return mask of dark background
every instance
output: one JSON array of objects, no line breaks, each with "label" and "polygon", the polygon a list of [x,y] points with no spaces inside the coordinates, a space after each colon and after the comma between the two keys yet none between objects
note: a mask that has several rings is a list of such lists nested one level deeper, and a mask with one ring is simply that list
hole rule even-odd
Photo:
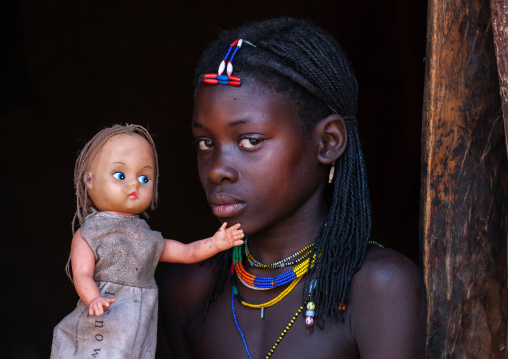
[{"label": "dark background", "polygon": [[[0,358],[49,358],[53,327],[73,309],[78,298],[64,271],[72,238],[71,223],[74,212],[73,168],[78,151],[100,128],[117,123],[136,123],[148,127],[158,147],[161,175],[159,208],[151,214],[150,225],[167,237],[186,242],[210,235],[219,225],[209,212],[198,180],[190,132],[193,69],[203,49],[220,31],[246,22],[284,15],[309,19],[324,27],[340,41],[350,58],[359,82],[359,119],[370,184],[373,209],[372,238],[405,254],[418,263],[420,143],[425,50],[426,2],[422,0],[350,1],[343,0],[223,2],[124,1],[120,2],[54,0],[23,2],[4,0],[0,6],[0,42],[2,52],[0,74],[1,197],[3,201],[0,226],[3,289],[0,315],[2,326]],[[158,348],[158,358],[169,358],[167,346],[161,336]],[[158,279],[167,265],[161,264],[155,274]]]}]

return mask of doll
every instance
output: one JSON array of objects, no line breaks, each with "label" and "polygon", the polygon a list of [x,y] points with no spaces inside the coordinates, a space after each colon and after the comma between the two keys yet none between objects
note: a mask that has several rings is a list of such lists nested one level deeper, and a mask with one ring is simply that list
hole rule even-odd
[{"label": "doll", "polygon": [[144,220],[139,217],[149,206],[154,210],[157,200],[158,170],[157,156],[153,140],[147,130],[137,125],[115,125],[98,132],[81,152],[77,160],[74,174],[77,202],[77,210],[73,223],[78,219],[81,227],[73,234],[70,259],[75,287],[80,299],[75,310],[61,321],[54,329],[51,359],[86,358],[125,359],[130,358],[154,358],[156,345],[158,290],[154,277],[154,272],[158,261],[186,263],[196,263],[224,250],[242,244],[243,233],[239,223],[227,229],[224,222],[214,236],[187,244],[163,238],[160,232],[152,231]]}]

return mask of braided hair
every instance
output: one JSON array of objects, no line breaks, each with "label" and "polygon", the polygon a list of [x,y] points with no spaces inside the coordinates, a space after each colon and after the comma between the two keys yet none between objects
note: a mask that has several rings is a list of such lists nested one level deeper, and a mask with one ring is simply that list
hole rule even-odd
[{"label": "braided hair", "polygon": [[[308,134],[319,121],[334,113],[340,114],[345,120],[348,136],[348,142],[344,153],[336,162],[335,176],[330,189],[328,216],[317,237],[311,255],[317,254],[318,260],[309,270],[304,288],[309,287],[311,278],[316,277],[316,286],[313,292],[313,300],[316,304],[315,318],[319,327],[323,329],[325,317],[330,316],[334,321],[338,318],[343,320],[341,307],[347,304],[352,276],[359,270],[364,260],[371,227],[371,211],[365,166],[356,120],[358,92],[357,83],[348,60],[340,45],[329,33],[308,21],[289,18],[278,18],[249,24],[239,28],[223,32],[204,53],[196,69],[194,84],[196,89],[203,85],[202,74],[215,72],[229,45],[234,39],[244,39],[244,44],[234,59],[234,75],[241,77],[243,83],[250,80],[274,89],[278,95],[285,96],[296,104],[303,129]],[[215,257],[214,261],[218,266],[218,271],[204,310],[204,318],[210,305],[222,291],[231,263],[231,250]],[[301,302],[308,300],[308,291],[304,289]]]},{"label": "braided hair", "polygon": [[[103,129],[96,134],[84,147],[79,154],[74,169],[74,182],[76,197],[76,211],[72,223],[72,229],[74,234],[76,229],[76,221],[82,224],[88,214],[92,213],[93,202],[88,192],[85,178],[90,170],[94,160],[102,148],[112,136],[123,134],[130,135],[137,134],[144,138],[149,144],[153,152],[155,166],[154,167],[153,194],[150,209],[154,210],[157,204],[158,198],[158,180],[159,174],[157,154],[154,141],[148,131],[143,126],[132,124],[117,124]],[[66,272],[72,282],[72,277],[70,273],[70,255],[66,268]]]}]

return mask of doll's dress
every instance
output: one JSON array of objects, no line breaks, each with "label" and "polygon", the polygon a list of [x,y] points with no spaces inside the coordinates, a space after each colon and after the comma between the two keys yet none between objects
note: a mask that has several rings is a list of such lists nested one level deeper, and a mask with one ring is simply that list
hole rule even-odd
[{"label": "doll's dress", "polygon": [[97,283],[101,296],[117,300],[102,316],[89,316],[87,306],[79,299],[76,309],[62,320],[54,329],[51,359],[87,358],[94,359],[151,359],[155,357],[157,330],[158,290],[154,277],[154,272],[163,249],[164,241],[160,232],[152,231],[144,220],[136,216],[124,216],[95,211],[86,218],[81,227],[81,235],[89,245],[95,256],[95,266],[94,279]]}]

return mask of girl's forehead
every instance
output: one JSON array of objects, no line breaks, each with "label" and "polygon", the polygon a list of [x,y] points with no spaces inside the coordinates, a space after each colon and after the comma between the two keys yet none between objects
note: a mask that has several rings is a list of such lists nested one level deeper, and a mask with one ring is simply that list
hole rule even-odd
[{"label": "girl's forehead", "polygon": [[274,121],[278,119],[283,115],[285,117],[294,117],[295,124],[299,124],[299,119],[297,115],[298,110],[296,104],[285,97],[276,93],[270,88],[265,86],[257,87],[253,89],[251,85],[243,85],[239,87],[235,87],[226,85],[206,85],[202,86],[196,91],[195,96],[193,123],[194,127],[199,127],[202,122],[220,118],[226,120],[236,122],[246,121],[250,122],[263,121]]}]

